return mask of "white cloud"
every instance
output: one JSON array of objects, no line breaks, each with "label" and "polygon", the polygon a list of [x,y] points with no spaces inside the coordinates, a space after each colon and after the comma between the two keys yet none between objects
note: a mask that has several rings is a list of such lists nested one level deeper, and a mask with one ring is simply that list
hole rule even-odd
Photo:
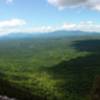
[{"label": "white cloud", "polygon": [[4,35],[12,32],[17,32],[17,30],[19,30],[21,26],[25,25],[26,23],[27,22],[22,19],[11,19],[9,20],[1,20],[0,23],[0,35]]},{"label": "white cloud", "polygon": [[67,30],[71,30],[75,28],[76,28],[76,24],[70,23],[64,23],[64,26],[63,24],[62,28]]},{"label": "white cloud", "polygon": [[89,21],[83,22],[85,21],[81,22],[77,24],[69,23],[65,23],[62,27],[62,29],[69,30],[77,30],[81,31],[94,32],[100,32],[100,24],[97,24],[91,21]]},{"label": "white cloud", "polygon": [[100,11],[100,0],[48,0],[48,4],[49,3],[54,6],[60,8],[58,9],[63,9],[67,7],[72,7],[70,8],[75,7],[85,7],[91,9],[97,10]]},{"label": "white cloud", "polygon": [[3,28],[7,27],[5,28],[12,27],[21,26],[27,23],[23,20],[21,19],[12,19],[8,20],[0,21],[0,28],[1,28],[5,27]]},{"label": "white cloud", "polygon": [[35,28],[37,27],[33,27],[33,30],[32,28],[33,32],[51,32],[57,30],[59,28],[56,26],[43,26],[39,27]]},{"label": "white cloud", "polygon": [[58,28],[60,27],[54,26],[39,26],[35,27],[37,26],[33,27],[35,26],[21,30],[20,31],[20,32],[27,33],[38,33],[36,32],[43,33],[52,32],[60,29]]},{"label": "white cloud", "polygon": [[50,4],[55,6],[56,7],[60,8],[61,9],[66,7],[70,7],[79,6],[79,5],[84,3],[88,0],[48,0],[48,1]]}]

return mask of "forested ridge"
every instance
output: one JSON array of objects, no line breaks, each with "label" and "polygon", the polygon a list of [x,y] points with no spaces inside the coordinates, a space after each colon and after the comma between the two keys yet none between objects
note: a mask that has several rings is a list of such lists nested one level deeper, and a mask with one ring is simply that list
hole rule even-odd
[{"label": "forested ridge", "polygon": [[19,100],[89,100],[89,96],[90,96],[94,81],[96,76],[100,75],[100,60],[99,62],[100,56],[100,36],[83,36],[69,37],[65,36],[67,37],[54,37],[56,38],[49,37],[41,38],[35,37],[37,38],[32,38],[14,39],[0,40],[0,94],[2,95],[6,95],[10,97],[14,97],[18,99]]}]

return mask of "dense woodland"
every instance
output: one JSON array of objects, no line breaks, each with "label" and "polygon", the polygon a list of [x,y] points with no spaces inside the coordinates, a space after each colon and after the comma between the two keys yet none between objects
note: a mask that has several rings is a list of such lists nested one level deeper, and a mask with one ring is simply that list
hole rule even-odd
[{"label": "dense woodland", "polygon": [[0,39],[0,94],[9,96],[10,97],[14,97],[18,99],[19,100],[90,100],[90,96],[95,78],[100,75],[100,37],[98,34],[97,36],[91,35],[87,36],[83,35],[85,36],[74,36],[68,37],[70,36],[54,37],[44,37],[46,38],[40,37],[34,37],[36,38],[30,37],[20,38]]}]

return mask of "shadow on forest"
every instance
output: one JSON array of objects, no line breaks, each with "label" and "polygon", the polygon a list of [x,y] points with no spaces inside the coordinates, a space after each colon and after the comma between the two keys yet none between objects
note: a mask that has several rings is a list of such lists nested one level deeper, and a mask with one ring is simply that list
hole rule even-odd
[{"label": "shadow on forest", "polygon": [[74,41],[72,45],[71,46],[75,48],[78,52],[79,51],[85,52],[83,51],[91,52],[90,54],[84,57],[79,57],[75,59],[73,59],[69,61],[63,61],[56,65],[48,69],[48,71],[52,73],[52,76],[56,79],[60,79],[65,82],[61,85],[61,89],[62,87],[63,91],[67,91],[66,90],[71,92],[76,93],[83,95],[85,95],[89,94],[90,91],[93,84],[94,78],[95,80],[96,75],[99,75],[100,73],[100,40],[84,40],[80,41]]},{"label": "shadow on forest", "polygon": [[86,51],[90,52],[97,53],[100,51],[100,40],[96,40],[92,39],[94,40],[89,40],[75,41],[74,45],[73,43],[72,46],[73,47],[78,50],[81,51]]}]

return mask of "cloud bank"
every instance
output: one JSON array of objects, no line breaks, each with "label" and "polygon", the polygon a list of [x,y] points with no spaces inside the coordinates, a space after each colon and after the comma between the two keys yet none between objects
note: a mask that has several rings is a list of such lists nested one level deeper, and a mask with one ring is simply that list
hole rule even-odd
[{"label": "cloud bank", "polygon": [[93,32],[100,32],[100,24],[97,24],[91,21],[89,21],[83,22],[85,21],[78,23],[79,24],[69,23],[64,23],[64,26],[63,24],[62,29],[69,30],[71,30],[76,31],[76,30],[80,31]]},{"label": "cloud bank", "polygon": [[39,32],[40,33],[44,33],[57,31],[61,30],[72,31],[77,31],[92,32],[100,32],[100,24],[94,23],[96,22],[88,21],[83,21],[77,24],[75,23],[69,23],[65,22],[64,24],[53,26],[41,26],[37,27],[39,26],[35,27],[34,26],[28,29],[24,29],[23,32],[35,33]]},{"label": "cloud bank", "polygon": [[74,7],[83,7],[96,10],[99,11],[100,11],[100,0],[48,0],[48,3],[60,9],[65,9],[63,8],[69,7],[73,8]]},{"label": "cloud bank", "polygon": [[[50,32],[62,30],[71,31],[78,31],[91,32],[100,32],[100,24],[94,23],[96,22],[88,21],[84,21],[80,22],[78,24],[74,23],[69,23],[65,22],[64,24],[53,26],[47,26],[33,27],[31,29],[27,29],[27,32],[42,32],[42,33],[46,32]],[[23,31],[26,32],[26,30]]]},{"label": "cloud bank", "polygon": [[45,25],[41,26],[37,26],[25,27],[27,26],[27,22],[25,20],[21,19],[11,19],[9,20],[4,20],[0,21],[0,36],[6,35],[12,33],[20,33],[18,32],[23,33],[31,33],[29,34],[33,33],[31,34],[35,33],[33,34],[38,33],[44,33],[57,31],[61,30],[72,31],[79,31],[94,32],[100,32],[100,24],[94,23],[96,22],[88,21],[83,21],[77,24],[75,23],[69,23],[65,22],[64,24],[52,26],[47,26]]}]

